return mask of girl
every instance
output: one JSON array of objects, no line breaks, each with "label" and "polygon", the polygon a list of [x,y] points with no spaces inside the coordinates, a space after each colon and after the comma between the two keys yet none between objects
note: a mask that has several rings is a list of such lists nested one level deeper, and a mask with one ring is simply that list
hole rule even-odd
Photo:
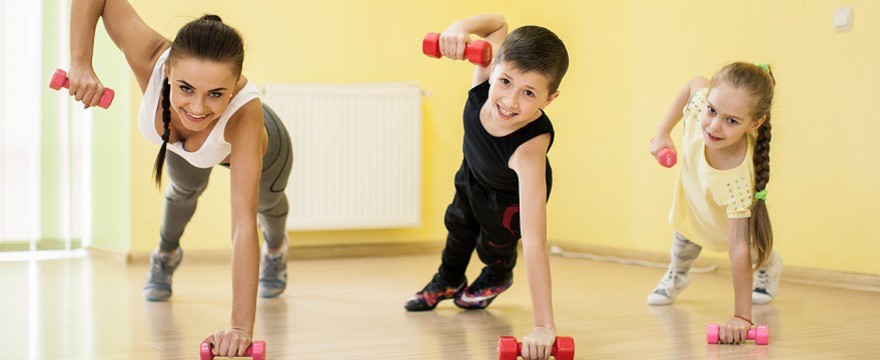
[{"label": "girl", "polygon": [[285,289],[287,240],[284,226],[288,205],[284,191],[292,164],[292,151],[288,134],[277,116],[259,100],[256,86],[241,75],[244,53],[241,35],[215,15],[206,15],[185,25],[171,42],[144,24],[126,0],[73,0],[71,14],[71,45],[70,94],[89,107],[97,104],[103,89],[91,66],[94,35],[98,18],[102,17],[109,35],[125,56],[144,94],[138,116],[139,129],[148,140],[161,146],[154,165],[155,183],[160,184],[163,167],[167,166],[171,183],[166,192],[165,215],[161,228],[159,249],[152,253],[150,270],[143,290],[147,301],[165,301],[171,296],[171,276],[184,255],[178,242],[195,209],[197,199],[206,187],[211,168],[219,163],[230,168],[231,184],[233,302],[230,329],[217,331],[204,340],[213,343],[213,354],[224,356],[242,356],[252,340],[258,279],[259,249],[256,219],[259,215],[266,242],[259,277],[259,293],[265,297],[276,297]]},{"label": "girl", "polygon": [[[715,251],[728,250],[734,282],[735,306],[732,318],[719,331],[724,343],[738,343],[744,341],[751,324],[751,303],[762,304],[769,302],[776,295],[782,259],[772,249],[772,232],[765,202],[769,177],[769,145],[771,138],[770,110],[776,82],[768,65],[738,62],[723,67],[710,81],[702,77],[695,78],[679,93],[657,131],[650,148],[652,154],[659,159],[660,153],[664,148],[676,150],[669,133],[681,118],[684,123],[684,131],[681,174],[678,181],[670,214],[670,223],[675,230],[669,269],[646,301],[651,305],[668,305],[690,282],[688,270],[704,245]],[[750,287],[752,260],[758,270]]]}]

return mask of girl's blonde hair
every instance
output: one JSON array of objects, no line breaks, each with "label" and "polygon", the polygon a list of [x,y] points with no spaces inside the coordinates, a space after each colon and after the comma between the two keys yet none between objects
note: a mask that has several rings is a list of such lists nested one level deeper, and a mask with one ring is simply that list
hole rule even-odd
[{"label": "girl's blonde hair", "polygon": [[[751,115],[756,121],[766,117],[763,125],[759,128],[754,151],[753,161],[755,173],[755,188],[756,194],[765,190],[770,178],[769,155],[771,135],[771,108],[774,95],[775,79],[769,66],[762,64],[758,65],[744,62],[736,62],[725,66],[714,75],[710,83],[711,88],[722,82],[736,88],[745,90],[752,95],[755,104]],[[754,203],[751,209],[751,216],[749,220],[749,233],[751,245],[757,253],[756,269],[765,264],[772,249],[773,243],[772,229],[765,200],[753,198]]]}]

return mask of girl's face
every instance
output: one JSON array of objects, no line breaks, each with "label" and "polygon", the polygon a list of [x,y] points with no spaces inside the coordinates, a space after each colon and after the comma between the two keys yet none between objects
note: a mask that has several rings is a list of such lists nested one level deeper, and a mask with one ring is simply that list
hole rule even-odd
[{"label": "girl's face", "polygon": [[722,81],[709,90],[706,107],[701,111],[699,117],[705,144],[708,149],[719,150],[741,145],[746,141],[746,134],[759,128],[766,118],[754,119],[751,115],[755,105],[755,99],[743,89],[733,87]]},{"label": "girl's face", "polygon": [[556,98],[559,92],[550,95],[548,88],[550,80],[546,75],[534,71],[522,72],[504,62],[501,62],[493,65],[490,76],[490,88],[488,96],[487,105],[492,106],[491,115],[495,122],[504,127],[514,127],[519,123],[537,119],[540,115],[540,111]]},{"label": "girl's face", "polygon": [[191,58],[182,58],[174,61],[165,68],[170,87],[170,97],[171,109],[176,112],[186,130],[197,131],[203,130],[220,117],[229,105],[238,77],[232,70],[229,64]]}]

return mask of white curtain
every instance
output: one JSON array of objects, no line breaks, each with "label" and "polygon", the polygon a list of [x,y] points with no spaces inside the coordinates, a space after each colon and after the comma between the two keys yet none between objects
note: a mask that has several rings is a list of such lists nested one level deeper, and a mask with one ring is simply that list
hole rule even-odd
[{"label": "white curtain", "polygon": [[[67,94],[53,94],[49,97],[41,97],[51,74],[41,67],[46,49],[55,49],[51,63],[57,63],[59,67],[66,68],[69,56],[68,43],[69,6],[66,0],[4,1],[0,2],[0,244],[29,244],[29,250],[36,250],[40,241],[50,238],[56,243],[63,242],[62,248],[71,249],[71,239],[81,240],[89,228],[90,210],[91,124],[90,112],[78,110]],[[57,116],[44,121],[44,109],[56,110]],[[56,11],[47,11],[47,19],[42,19],[44,6],[54,7]],[[44,133],[51,133],[51,141],[43,138]],[[50,219],[51,224],[42,224],[42,218]],[[43,44],[46,38],[54,39],[51,44]],[[47,28],[58,34],[44,34]]]},{"label": "white curtain", "polygon": [[40,236],[40,135],[41,125],[39,75],[41,56],[41,1],[1,1],[0,6],[0,241],[36,241]]}]

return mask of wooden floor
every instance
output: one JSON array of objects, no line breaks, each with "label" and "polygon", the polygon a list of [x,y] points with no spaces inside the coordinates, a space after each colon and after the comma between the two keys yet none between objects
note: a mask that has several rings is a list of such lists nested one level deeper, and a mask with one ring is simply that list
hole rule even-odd
[{"label": "wooden floor", "polygon": [[[880,326],[880,294],[783,283],[778,297],[771,305],[754,306],[755,321],[770,325],[771,345],[705,345],[705,324],[728,318],[733,307],[730,274],[695,274],[691,285],[672,307],[648,307],[643,301],[664,270],[553,257],[551,261],[558,333],[576,338],[577,359],[880,359],[880,345],[876,331]],[[437,267],[440,255],[424,256],[291,261],[288,291],[279,299],[259,301],[255,337],[266,341],[270,359],[494,359],[498,335],[524,336],[531,328],[532,320],[523,265],[517,267],[514,286],[484,311],[461,311],[447,300],[433,312],[407,313],[402,306],[405,300],[428,281]],[[213,330],[227,326],[230,298],[229,269],[227,264],[201,264],[184,261],[175,276],[173,300],[165,303],[146,303],[140,295],[147,266],[129,266],[89,257],[31,262],[0,262],[0,359],[196,359],[199,341]],[[480,271],[476,262],[472,262],[470,280]]]}]

